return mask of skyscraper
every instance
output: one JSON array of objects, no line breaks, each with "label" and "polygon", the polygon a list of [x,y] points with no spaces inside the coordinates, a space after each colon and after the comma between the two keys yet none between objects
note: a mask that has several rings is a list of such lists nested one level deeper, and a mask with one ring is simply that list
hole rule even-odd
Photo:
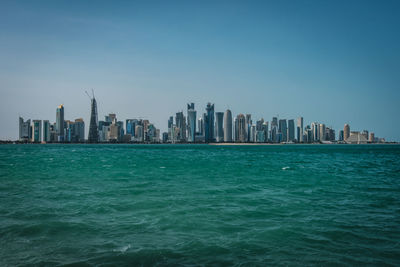
[{"label": "skyscraper", "polygon": [[176,120],[176,127],[180,128],[179,129],[179,134],[177,138],[178,141],[186,141],[186,120],[184,115],[183,112],[180,112],[176,113],[175,122]]},{"label": "skyscraper", "polygon": [[215,140],[214,135],[214,104],[208,103],[206,107],[206,119],[204,120],[205,128],[205,142],[212,142]]},{"label": "skyscraper", "polygon": [[97,143],[99,140],[98,123],[97,104],[94,95],[93,96],[91,99],[91,115],[89,129],[88,142],[91,143]]},{"label": "skyscraper", "polygon": [[84,142],[85,140],[85,133],[84,135],[85,130],[85,126],[84,121],[82,118],[77,118],[79,119],[75,119],[74,128],[74,136],[73,141],[76,142]]},{"label": "skyscraper", "polygon": [[246,127],[247,127],[246,123],[246,119],[244,115],[243,114],[239,114],[237,117],[237,141],[240,142],[247,142]]},{"label": "skyscraper", "polygon": [[215,123],[215,132],[216,142],[223,142],[224,140],[223,124],[223,120],[224,114],[223,112],[216,112],[215,115],[216,118]]},{"label": "skyscraper", "polygon": [[287,137],[289,142],[293,142],[295,139],[295,130],[294,121],[295,120],[292,119],[288,120],[288,137]]},{"label": "skyscraper", "polygon": [[32,138],[31,127],[31,122],[29,118],[25,123],[24,120],[22,117],[19,117],[19,140],[22,141],[27,141],[31,139]]},{"label": "skyscraper", "polygon": [[297,120],[297,142],[298,142],[302,143],[303,141],[303,117],[299,117]]},{"label": "skyscraper", "polygon": [[49,120],[44,120],[43,123],[43,141],[46,142],[50,142],[50,124]]},{"label": "skyscraper", "polygon": [[286,142],[287,140],[287,123],[286,119],[282,119],[280,120],[279,121],[279,125],[278,132],[281,133],[282,137],[282,139],[278,141],[282,142]]},{"label": "skyscraper", "polygon": [[326,128],[325,124],[320,124],[319,127],[319,133],[320,141],[326,141]]},{"label": "skyscraper", "polygon": [[231,142],[233,141],[232,136],[232,114],[230,110],[228,108],[225,112],[224,117],[224,141],[227,142]]},{"label": "skyscraper", "polygon": [[63,105],[59,105],[56,111],[56,125],[57,141],[62,142],[64,141],[64,109]]},{"label": "skyscraper", "polygon": [[250,129],[252,124],[251,115],[252,114],[246,114],[245,118],[246,122],[246,141],[249,142],[250,140]]},{"label": "skyscraper", "polygon": [[344,141],[348,140],[346,139],[349,138],[350,134],[350,128],[349,124],[345,124],[344,127],[344,131],[343,129],[344,135]]},{"label": "skyscraper", "polygon": [[42,121],[40,120],[33,120],[32,125],[32,142],[41,142],[42,140]]},{"label": "skyscraper", "polygon": [[188,142],[195,142],[196,128],[196,112],[194,109],[194,103],[193,106],[193,110],[192,108],[187,110],[188,122]]}]

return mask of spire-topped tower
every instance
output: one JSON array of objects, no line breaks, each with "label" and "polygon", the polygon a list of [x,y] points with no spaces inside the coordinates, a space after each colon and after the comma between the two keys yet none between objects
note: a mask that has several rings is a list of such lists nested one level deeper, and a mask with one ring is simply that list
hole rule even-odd
[{"label": "spire-topped tower", "polygon": [[87,92],[86,92],[89,97],[91,100],[91,113],[89,130],[88,141],[90,143],[98,143],[99,139],[98,126],[98,122],[97,103],[94,94],[93,89],[92,91],[92,96],[91,98]]}]

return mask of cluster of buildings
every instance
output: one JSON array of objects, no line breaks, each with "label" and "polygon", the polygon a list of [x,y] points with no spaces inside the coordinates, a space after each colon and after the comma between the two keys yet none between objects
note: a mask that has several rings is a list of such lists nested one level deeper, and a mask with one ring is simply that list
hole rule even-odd
[{"label": "cluster of buildings", "polygon": [[296,119],[279,119],[274,116],[270,122],[260,119],[253,122],[251,114],[239,114],[234,118],[230,109],[223,112],[215,112],[215,108],[214,104],[208,103],[205,108],[205,112],[197,119],[197,114],[194,103],[187,104],[187,105],[186,117],[183,111],[177,112],[174,117],[170,116],[168,122],[168,132],[163,133],[162,138],[163,143],[252,143],[358,143],[356,144],[365,143],[384,142],[386,140],[377,138],[373,134],[365,130],[361,133],[355,131],[351,132],[348,123],[339,133],[338,139],[336,139],[336,134],[334,129],[322,123],[314,122],[304,127],[304,121],[302,116]]},{"label": "cluster of buildings", "polygon": [[62,142],[81,143],[85,142],[85,124],[82,118],[75,119],[74,121],[66,120],[64,118],[64,105],[59,105],[56,110],[56,123],[50,123],[49,120],[31,120],[29,119],[25,121],[22,117],[19,117],[19,141],[24,142],[32,142],[36,143],[45,142],[51,143],[58,142]]},{"label": "cluster of buildings", "polygon": [[292,119],[279,119],[274,116],[270,122],[260,119],[253,122],[251,114],[239,114],[234,117],[229,109],[224,112],[215,112],[215,105],[210,103],[206,105],[204,113],[198,118],[194,103],[187,104],[186,114],[182,111],[176,113],[174,117],[170,116],[168,120],[168,132],[161,133],[149,120],[140,118],[134,119],[126,119],[125,123],[117,120],[116,114],[108,114],[103,121],[98,121],[96,100],[93,95],[91,99],[91,113],[88,137],[85,140],[85,124],[82,118],[71,121],[64,119],[64,106],[60,105],[56,110],[56,123],[51,123],[47,120],[26,120],[19,118],[19,138],[20,142],[73,143],[187,143],[350,143],[355,144],[385,142],[385,140],[375,137],[374,133],[370,133],[366,130],[361,132],[355,131],[350,131],[350,126],[345,124],[344,129],[339,132],[337,140],[334,129],[322,123],[314,122],[309,125],[304,126],[303,117]]}]

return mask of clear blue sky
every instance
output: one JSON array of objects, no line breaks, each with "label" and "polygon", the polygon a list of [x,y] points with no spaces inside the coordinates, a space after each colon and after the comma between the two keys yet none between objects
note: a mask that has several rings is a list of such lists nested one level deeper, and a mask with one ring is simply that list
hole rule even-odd
[{"label": "clear blue sky", "polygon": [[195,102],[198,114],[203,112],[207,101],[215,103],[216,111],[223,111],[229,107],[235,115],[239,113],[251,113],[254,119],[262,118],[269,120],[276,115],[287,119],[303,116],[306,124],[316,121],[332,126],[338,131],[348,122],[353,130],[369,130],[389,140],[400,140],[400,1],[158,1],[4,1],[0,1],[0,139],[18,138],[18,117],[55,121],[56,107],[64,103],[66,119],[84,118],[89,125],[90,101],[83,91],[94,87],[97,97],[100,120],[107,113],[114,112],[120,120],[138,117],[150,118],[162,131],[166,130],[168,117],[178,111],[185,110],[187,102]]}]

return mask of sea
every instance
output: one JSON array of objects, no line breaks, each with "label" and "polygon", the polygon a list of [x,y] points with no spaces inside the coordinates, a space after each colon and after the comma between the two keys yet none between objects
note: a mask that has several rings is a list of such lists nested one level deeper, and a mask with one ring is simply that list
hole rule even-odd
[{"label": "sea", "polygon": [[400,266],[400,145],[244,145],[231,146],[217,145],[87,145],[83,144],[11,145],[0,145],[0,266],[245,266]]}]

